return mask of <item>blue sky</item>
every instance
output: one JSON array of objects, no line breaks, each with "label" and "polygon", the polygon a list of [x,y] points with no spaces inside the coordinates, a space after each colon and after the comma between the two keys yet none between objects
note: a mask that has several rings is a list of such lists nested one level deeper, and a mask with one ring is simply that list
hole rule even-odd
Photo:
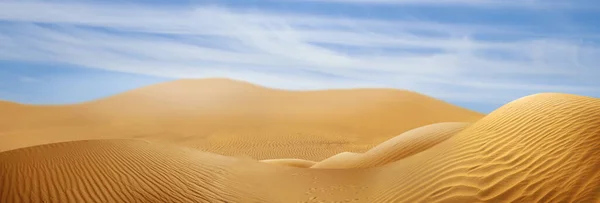
[{"label": "blue sky", "polygon": [[32,104],[66,104],[92,100],[150,84],[182,78],[226,77],[248,81],[266,86],[293,90],[368,87],[389,87],[416,91],[482,112],[489,112],[505,103],[530,94],[545,92],[560,92],[600,97],[600,2],[594,0],[266,0],[216,0],[136,1],[114,0],[107,1],[29,0],[1,0],[0,5],[0,99]]}]

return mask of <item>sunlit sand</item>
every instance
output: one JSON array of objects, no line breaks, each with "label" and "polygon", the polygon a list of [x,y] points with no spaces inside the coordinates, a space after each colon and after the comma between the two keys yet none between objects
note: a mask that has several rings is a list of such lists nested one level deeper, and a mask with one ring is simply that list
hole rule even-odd
[{"label": "sunlit sand", "polygon": [[310,91],[289,91],[266,88],[243,82],[225,79],[183,80],[153,85],[91,102],[61,106],[32,106],[0,101],[0,202],[370,202],[600,202],[600,99],[575,95],[548,93],[532,95],[513,101],[486,115],[475,112],[414,92],[390,89],[361,89]]}]

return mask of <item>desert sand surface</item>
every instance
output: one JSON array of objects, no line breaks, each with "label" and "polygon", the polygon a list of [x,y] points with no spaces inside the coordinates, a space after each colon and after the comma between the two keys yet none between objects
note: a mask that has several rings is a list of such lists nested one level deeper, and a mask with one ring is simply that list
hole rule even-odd
[{"label": "desert sand surface", "polygon": [[260,162],[273,164],[277,164],[287,166],[305,168],[309,168],[314,166],[317,162],[301,159],[266,159],[264,160],[260,160]]},{"label": "desert sand surface", "polygon": [[[0,130],[2,151],[0,155],[0,202],[367,202],[576,202],[593,203],[600,202],[600,99],[582,96],[554,93],[535,94],[513,101],[485,116],[417,93],[387,89],[366,89],[296,92],[268,89],[240,82],[220,80],[179,81],[151,86],[94,102],[68,106],[21,106],[15,109],[19,114]],[[226,86],[229,92],[198,88],[194,90],[171,88],[178,87],[203,87],[202,83]],[[165,100],[153,100],[157,94]],[[210,108],[203,105],[213,102],[214,106]],[[190,103],[185,105],[178,100]]]},{"label": "desert sand surface", "polygon": [[[201,79],[197,80],[181,80],[153,85],[95,101],[75,105],[53,106],[23,106],[12,108],[6,124],[0,126],[0,151],[51,143],[93,139],[140,139],[174,144],[230,156],[246,156],[256,159],[280,159],[293,158],[318,161],[344,151],[363,152],[382,142],[411,129],[425,125],[442,122],[473,122],[484,115],[418,93],[392,89],[367,89],[304,91],[287,91],[267,88],[240,81],[225,79]],[[0,109],[5,108],[9,105],[0,104]]]},{"label": "desert sand surface", "polygon": [[401,134],[376,146],[364,153],[360,153],[344,152],[336,155],[312,165],[311,168],[368,168],[382,166],[396,161],[425,150],[449,138],[467,127],[470,123],[439,123],[428,125],[411,130]]}]

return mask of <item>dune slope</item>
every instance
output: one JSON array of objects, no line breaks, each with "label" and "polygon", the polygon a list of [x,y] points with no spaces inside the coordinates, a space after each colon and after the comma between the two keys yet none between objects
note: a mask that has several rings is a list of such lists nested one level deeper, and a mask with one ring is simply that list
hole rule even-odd
[{"label": "dune slope", "polygon": [[351,153],[345,152],[331,157],[313,165],[312,168],[366,168],[382,166],[402,159],[409,156],[413,155],[430,148],[454,135],[467,127],[470,123],[438,123],[414,129],[401,134],[376,146],[364,153]]},{"label": "dune slope", "polygon": [[374,202],[591,202],[600,202],[600,99],[572,95],[548,93],[525,97],[512,102],[500,108],[449,139],[427,150],[380,169],[375,179],[384,179],[388,181],[378,185],[376,189],[381,194],[375,198]]},{"label": "dune slope", "polygon": [[57,106],[29,106],[16,117],[12,116],[10,126],[0,130],[3,135],[10,138],[0,144],[0,151],[43,144],[76,140],[126,138],[171,143],[224,155],[237,156],[246,155],[256,159],[297,158],[318,161],[344,151],[362,152],[396,135],[419,126],[441,122],[470,122],[482,118],[481,114],[440,101],[414,92],[390,89],[364,89],[305,91],[288,91],[266,88],[239,81],[223,79],[203,79],[199,80],[182,80],[158,84],[134,90],[96,101],[73,105]]},{"label": "dune slope", "polygon": [[[22,112],[25,106],[19,104],[0,100],[0,133],[5,132],[11,130],[16,127],[17,124],[19,119],[15,119],[18,115],[23,113]],[[1,148],[0,151],[2,151]]]},{"label": "dune slope", "polygon": [[44,145],[0,153],[0,175],[2,182],[0,186],[0,202],[190,202],[238,202],[252,200],[252,195],[244,193],[250,189],[241,190],[244,184],[233,177],[232,171],[227,168],[235,165],[236,161],[231,158],[183,150],[160,145],[156,145],[141,141],[125,140],[96,140],[92,141],[77,141]]},{"label": "dune slope", "polygon": [[260,160],[260,162],[272,164],[274,164],[286,166],[304,168],[309,168],[316,164],[317,162],[310,161],[302,159],[269,159],[265,160]]},{"label": "dune slope", "polygon": [[321,200],[355,202],[365,202],[368,194],[360,184],[363,174],[351,171],[339,171],[334,174],[330,172],[301,170],[297,168],[261,163],[251,160],[238,159],[194,150],[135,140],[91,140],[49,144],[19,149],[0,153],[0,202],[148,202],[237,202],[241,203],[260,202],[315,202]]},{"label": "dune slope", "polygon": [[[14,150],[0,153],[0,202],[42,201],[56,202],[83,201],[151,202],[390,202],[563,202],[594,203],[600,201],[600,99],[562,94],[539,94],[517,100],[506,105],[454,135],[420,152],[380,167],[339,169],[312,169],[282,166],[200,152],[179,147],[168,147],[141,141],[111,140],[81,141],[46,145]],[[357,154],[346,153],[350,158]]]}]

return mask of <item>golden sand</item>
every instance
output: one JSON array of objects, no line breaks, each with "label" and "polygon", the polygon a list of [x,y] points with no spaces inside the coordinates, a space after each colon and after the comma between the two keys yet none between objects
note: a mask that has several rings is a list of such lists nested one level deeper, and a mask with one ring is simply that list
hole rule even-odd
[{"label": "golden sand", "polygon": [[411,129],[425,125],[441,122],[472,122],[484,115],[413,92],[389,89],[371,89],[308,91],[286,91],[266,88],[243,82],[224,79],[206,79],[202,80],[183,80],[159,84],[127,92],[107,98],[82,104],[62,106],[24,106],[12,109],[10,115],[1,117],[10,121],[0,126],[0,132],[3,140],[0,144],[0,151],[51,143],[79,140],[100,139],[138,139],[179,145],[230,156],[249,156],[256,159],[296,158],[318,161],[344,151],[363,152],[382,142]]},{"label": "golden sand", "polygon": [[1,102],[0,110],[15,113],[13,119],[1,118],[9,124],[0,125],[0,202],[367,202],[600,202],[600,99],[573,95],[548,93],[529,96],[514,101],[485,116],[412,92],[387,89],[369,89],[296,92],[268,89],[240,82],[225,80],[190,80],[155,85],[97,101],[69,106],[25,106]]}]

